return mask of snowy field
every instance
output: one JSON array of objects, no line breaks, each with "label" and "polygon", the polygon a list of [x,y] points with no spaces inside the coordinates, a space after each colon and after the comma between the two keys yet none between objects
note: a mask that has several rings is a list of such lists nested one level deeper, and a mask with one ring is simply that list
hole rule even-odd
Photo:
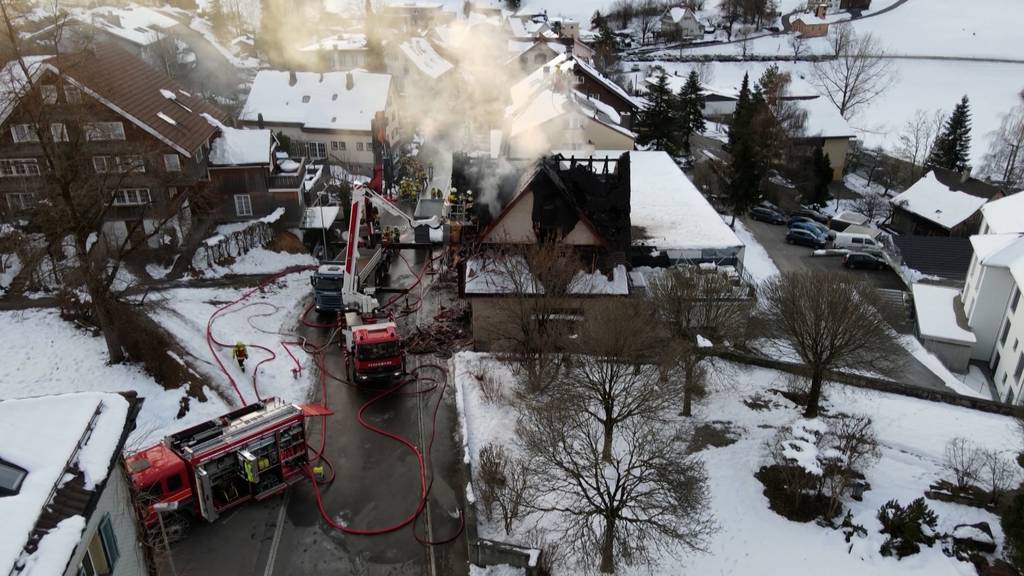
[{"label": "snowy field", "polygon": [[236,258],[234,262],[227,266],[219,266],[215,264],[212,268],[206,268],[199,271],[200,275],[205,278],[218,278],[229,275],[271,274],[295,267],[316,265],[318,261],[309,254],[296,254],[274,251],[263,248],[256,248]]},{"label": "snowy field", "polygon": [[[775,408],[755,412],[742,401],[771,387],[785,388],[785,377],[776,371],[720,362],[711,367],[712,393],[698,406],[695,421],[724,420],[741,429],[742,439],[726,447],[705,449],[700,453],[708,468],[712,509],[721,530],[711,540],[708,552],[679,558],[666,557],[656,566],[625,567],[620,573],[640,575],[713,574],[806,574],[809,566],[828,567],[829,576],[892,575],[975,575],[973,566],[945,556],[937,545],[901,561],[880,555],[880,525],[875,515],[881,504],[895,497],[905,504],[918,497],[943,474],[940,468],[946,443],[955,436],[965,436],[981,447],[1014,451],[1020,442],[1013,419],[942,404],[832,384],[825,389],[829,410],[870,415],[882,444],[882,459],[866,472],[871,487],[861,502],[848,501],[855,522],[866,527],[868,535],[846,543],[842,533],[810,523],[790,522],[769,509],[762,485],[753,475],[765,462],[763,444],[779,427],[787,427],[799,420],[800,410],[779,396]],[[454,357],[455,377],[468,440],[468,455],[476,465],[480,448],[490,442],[501,443],[514,453],[521,453],[515,433],[516,415],[506,400],[513,397],[509,369],[486,355],[465,352]],[[1001,548],[1003,537],[997,517],[986,511],[956,504],[928,501],[939,517],[938,532],[950,532],[956,524],[988,522]],[[538,519],[530,517],[518,523],[508,537],[498,522],[488,522],[481,516],[480,536],[509,541],[521,540]],[[507,398],[492,405],[485,400],[472,373],[482,369],[502,380]],[[575,567],[562,567],[561,574],[579,573]],[[549,527],[549,519],[539,523]]]},{"label": "snowy field", "polygon": [[[1003,115],[1020,102],[1020,93],[1024,86],[1024,64],[928,60],[893,60],[894,81],[888,90],[857,113],[849,122],[868,147],[880,146],[891,151],[897,146],[900,131],[918,109],[930,113],[941,109],[947,116],[965,93],[970,101],[973,122],[971,155],[976,167],[980,164],[986,152],[993,133],[999,128]],[[744,72],[749,73],[751,82],[755,82],[770,62],[715,62],[712,67],[710,85],[739,88]],[[801,92],[811,89],[811,65],[807,63],[778,62],[780,69],[789,72],[794,79],[795,89]],[[630,73],[643,80],[650,65],[662,65],[669,74],[687,75],[693,64],[672,62],[643,63],[641,73]]]},{"label": "snowy field", "polygon": [[[205,391],[208,402],[189,399],[189,410],[183,419],[176,419],[180,403],[186,395],[185,390],[165,390],[136,364],[108,365],[104,341],[61,319],[55,309],[0,312],[0,345],[5,351],[6,362],[0,363],[0,398],[13,398],[72,392],[101,391],[109,392],[136,391],[144,400],[137,427],[128,443],[128,449],[139,449],[170,433],[219,415],[239,405],[237,397],[216,365],[206,344],[205,325],[216,306],[235,300],[243,293],[233,289],[180,289],[150,295],[147,301],[162,306],[154,318],[178,337],[193,358],[184,359],[207,384]],[[233,344],[237,341],[264,344],[277,355],[261,367],[257,382],[263,395],[276,395],[292,402],[307,398],[312,380],[309,372],[313,361],[297,346],[289,347],[303,368],[300,378],[292,376],[293,362],[281,345],[281,340],[295,340],[275,333],[291,330],[301,309],[301,301],[309,292],[308,274],[294,274],[252,297],[250,302],[228,310],[214,326],[214,334],[219,340]],[[269,355],[252,348],[246,374],[242,374],[233,363],[228,349],[219,349],[219,356],[232,373],[247,400],[253,400],[252,367]]]}]

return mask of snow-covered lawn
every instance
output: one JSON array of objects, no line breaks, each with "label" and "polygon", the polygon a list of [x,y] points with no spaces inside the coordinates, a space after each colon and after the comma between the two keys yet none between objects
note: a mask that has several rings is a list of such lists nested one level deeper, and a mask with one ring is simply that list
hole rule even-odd
[{"label": "snow-covered lawn", "polygon": [[[666,557],[657,565],[622,569],[623,574],[671,575],[682,574],[804,574],[821,571],[833,576],[890,575],[975,575],[973,566],[945,556],[937,545],[901,561],[880,555],[881,538],[876,512],[883,503],[894,497],[904,504],[923,495],[929,484],[940,478],[945,444],[955,436],[965,436],[981,447],[1015,452],[1020,442],[1013,419],[942,404],[833,384],[826,386],[827,405],[831,411],[870,415],[881,443],[881,459],[867,471],[868,490],[862,502],[847,501],[855,523],[863,525],[869,533],[847,544],[842,533],[810,523],[804,524],[789,521],[769,509],[762,485],[753,475],[765,462],[763,444],[781,427],[793,426],[801,412],[786,400],[766,392],[767,388],[785,388],[785,377],[776,371],[717,361],[710,369],[715,388],[698,408],[697,421],[724,420],[741,429],[742,435],[738,442],[722,448],[708,448],[700,452],[709,473],[712,509],[721,530],[712,539],[707,553],[677,558]],[[468,442],[468,457],[476,464],[480,448],[490,442],[501,443],[514,453],[521,451],[515,434],[516,414],[510,404],[512,380],[508,369],[488,355],[463,351],[453,359],[457,391]],[[1001,548],[1003,537],[997,517],[981,509],[929,500],[939,517],[938,532],[951,532],[956,524],[988,522]],[[521,543],[536,518],[516,524],[512,535],[506,535],[499,522],[488,522],[480,516],[480,536]],[[473,373],[482,369],[506,385],[506,399],[493,405],[484,399]],[[776,399],[778,406],[757,412],[742,402],[758,392]],[[562,574],[577,574],[575,567],[562,568]]]},{"label": "snow-covered lawn", "polygon": [[205,278],[218,278],[228,275],[269,274],[300,266],[314,266],[318,261],[309,254],[295,254],[284,252],[278,252],[262,248],[256,248],[236,258],[234,262],[228,266],[216,266],[201,270],[200,275]]},{"label": "snow-covered lawn", "polygon": [[[55,310],[41,309],[0,313],[0,346],[5,352],[5,361],[0,364],[0,399],[90,391],[118,392],[135,390],[144,401],[136,428],[128,442],[128,449],[139,449],[170,433],[222,414],[241,404],[213,360],[205,339],[205,324],[216,307],[237,299],[243,292],[233,289],[183,289],[151,294],[146,302],[161,304],[154,318],[173,333],[193,357],[185,359],[206,384],[206,403],[190,397],[188,413],[179,420],[176,415],[187,390],[166,390],[138,366],[131,364],[109,365],[104,341],[61,319]],[[262,344],[274,351],[277,357],[260,368],[258,383],[263,396],[275,395],[290,401],[301,401],[307,397],[313,380],[309,373],[312,361],[297,345],[289,348],[303,368],[300,378],[293,377],[292,370],[295,365],[280,343],[296,339],[275,333],[291,331],[302,308],[302,300],[309,292],[309,274],[293,274],[256,294],[248,301],[226,311],[214,327],[214,334],[221,341],[233,344],[237,341]],[[251,348],[246,373],[242,374],[230,359],[230,349],[218,349],[219,356],[234,376],[245,398],[250,401],[255,397],[252,386],[253,367],[268,355]]]},{"label": "snow-covered lawn", "polygon": [[6,265],[4,269],[0,271],[0,294],[7,290],[13,280],[22,271],[22,264],[19,257],[14,253],[9,255],[3,255]]}]

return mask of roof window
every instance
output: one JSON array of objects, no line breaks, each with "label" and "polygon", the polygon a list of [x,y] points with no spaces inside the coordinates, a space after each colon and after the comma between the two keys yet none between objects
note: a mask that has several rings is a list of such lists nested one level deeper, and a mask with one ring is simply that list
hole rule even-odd
[{"label": "roof window", "polygon": [[19,493],[23,482],[27,475],[27,471],[20,467],[0,459],[0,497],[15,495]]}]

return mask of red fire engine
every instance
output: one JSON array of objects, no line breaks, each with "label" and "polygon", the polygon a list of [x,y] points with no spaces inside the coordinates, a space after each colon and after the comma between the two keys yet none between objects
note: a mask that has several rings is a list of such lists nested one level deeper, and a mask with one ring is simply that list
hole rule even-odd
[{"label": "red fire engine", "polygon": [[305,417],[324,414],[325,410],[317,406],[300,406],[275,399],[266,399],[171,435],[158,444],[127,457],[126,463],[147,527],[152,527],[158,520],[153,505],[158,503],[173,504],[179,512],[177,520],[187,523],[189,515],[213,522],[225,511],[251,500],[260,500],[279,493],[302,478],[307,462]]},{"label": "red fire engine", "polygon": [[404,353],[396,324],[374,316],[370,317],[353,312],[345,313],[344,345],[347,352],[346,362],[350,377],[350,381],[358,385],[370,383],[387,383],[396,382],[405,372]]}]

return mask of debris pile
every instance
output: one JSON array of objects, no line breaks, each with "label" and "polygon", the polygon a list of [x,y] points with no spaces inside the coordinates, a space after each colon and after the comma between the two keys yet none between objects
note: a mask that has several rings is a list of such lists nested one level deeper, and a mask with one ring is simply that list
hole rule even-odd
[{"label": "debris pile", "polygon": [[473,343],[469,328],[469,322],[470,314],[468,306],[457,305],[450,308],[442,308],[431,323],[425,326],[418,326],[413,333],[406,340],[406,349],[413,354],[437,354],[443,356],[448,356],[457,351],[468,347]]}]

